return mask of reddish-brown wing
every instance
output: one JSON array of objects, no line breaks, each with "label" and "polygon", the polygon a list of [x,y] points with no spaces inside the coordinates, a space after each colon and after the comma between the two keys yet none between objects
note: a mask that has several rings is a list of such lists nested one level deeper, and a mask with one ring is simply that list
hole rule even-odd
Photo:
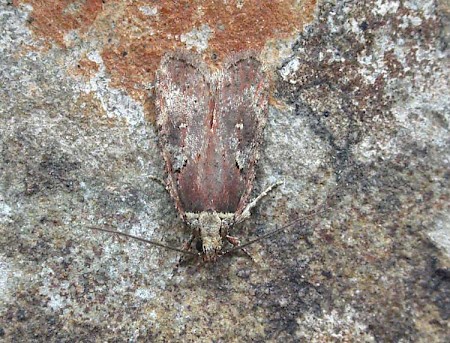
[{"label": "reddish-brown wing", "polygon": [[268,93],[267,82],[260,63],[252,52],[245,52],[231,57],[225,65],[218,82],[216,111],[218,136],[216,135],[217,145],[223,154],[223,163],[224,169],[232,171],[224,174],[222,186],[228,196],[223,198],[222,205],[232,204],[233,212],[241,213],[248,201],[255,176],[255,168],[259,153],[259,146],[262,140],[263,130],[267,120],[268,100]]},{"label": "reddish-brown wing", "polygon": [[195,194],[188,194],[184,191],[179,192],[179,177],[186,173],[186,168],[195,164],[198,157],[203,154],[208,128],[208,122],[207,118],[212,100],[212,92],[209,79],[208,70],[202,62],[200,57],[186,52],[179,52],[165,55],[157,74],[156,103],[159,111],[158,117],[159,140],[168,173],[168,183],[170,192],[175,201],[177,208],[183,216],[184,212],[192,210],[191,199],[195,198]]},{"label": "reddish-brown wing", "polygon": [[180,212],[199,212],[211,210],[221,212],[239,212],[245,204],[251,191],[254,174],[255,163],[258,157],[258,147],[267,115],[267,92],[265,80],[260,64],[250,53],[238,55],[227,62],[224,69],[210,77],[204,64],[199,62],[200,56],[185,53],[166,56],[158,73],[158,85],[157,96],[160,113],[158,121],[160,130],[160,140],[169,176],[169,188]]}]

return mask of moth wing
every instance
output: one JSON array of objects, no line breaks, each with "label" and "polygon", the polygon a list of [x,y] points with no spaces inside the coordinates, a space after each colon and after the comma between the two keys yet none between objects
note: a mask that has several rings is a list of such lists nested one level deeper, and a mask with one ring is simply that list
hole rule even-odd
[{"label": "moth wing", "polygon": [[181,52],[177,52],[164,56],[157,74],[156,101],[159,114],[157,121],[159,133],[159,140],[168,173],[169,190],[175,201],[177,209],[183,216],[185,211],[193,210],[189,204],[189,194],[180,184],[180,175],[186,172],[186,166],[195,165],[197,156],[201,154],[206,140],[207,130],[206,122],[212,96],[210,87],[209,74],[207,68],[201,60],[200,56]]},{"label": "moth wing", "polygon": [[263,130],[267,120],[268,111],[268,84],[260,63],[252,52],[234,55],[225,65],[223,72],[219,74],[216,110],[217,131],[221,133],[216,135],[217,145],[223,156],[223,168],[229,171],[222,185],[229,196],[223,200],[235,204],[235,212],[240,213],[244,208],[252,190],[252,186],[255,176],[255,166],[259,156],[259,145],[262,140]]},{"label": "moth wing", "polygon": [[207,68],[201,61],[198,55],[183,53],[168,56],[163,60],[158,75],[157,104],[160,112],[158,120],[161,146],[169,175],[169,189],[179,211],[183,215],[184,211],[191,212],[213,211],[231,213],[242,211],[249,197],[255,174],[254,168],[258,157],[258,148],[262,138],[262,133],[267,117],[267,89],[266,80],[259,61],[250,53],[236,55],[226,63],[224,69],[210,78]]}]

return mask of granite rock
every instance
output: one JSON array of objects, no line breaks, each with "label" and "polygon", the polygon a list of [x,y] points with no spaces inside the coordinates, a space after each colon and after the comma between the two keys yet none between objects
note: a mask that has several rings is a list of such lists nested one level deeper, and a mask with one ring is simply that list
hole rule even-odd
[{"label": "granite rock", "polygon": [[[105,1],[0,1],[0,9],[0,155],[0,339],[9,342],[121,341],[190,342],[295,341],[328,342],[444,342],[448,338],[450,313],[449,214],[449,6],[448,1],[324,1],[277,1],[264,6],[255,1],[137,2]],[[252,218],[232,232],[244,242],[307,215],[284,232],[248,247],[256,263],[241,254],[223,257],[212,265],[193,260],[177,267],[180,254],[109,234],[90,231],[89,226],[108,227],[180,247],[189,236],[167,192],[148,176],[164,177],[163,162],[158,149],[152,93],[155,70],[163,53],[178,48],[199,49],[210,66],[218,65],[230,52],[251,49],[259,51],[271,82],[271,107],[255,186],[254,195],[277,179],[285,184],[256,207]]]}]

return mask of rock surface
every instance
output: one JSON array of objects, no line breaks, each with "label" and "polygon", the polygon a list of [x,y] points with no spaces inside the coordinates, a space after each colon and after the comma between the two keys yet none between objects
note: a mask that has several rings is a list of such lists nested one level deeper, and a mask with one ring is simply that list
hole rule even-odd
[{"label": "rock surface", "polygon": [[[150,4],[145,1],[0,1],[0,142],[0,341],[162,341],[261,342],[265,341],[358,342],[444,342],[449,331],[450,306],[449,115],[449,1],[277,1],[263,6],[259,1],[157,1]],[[258,50],[271,82],[271,106],[254,194],[278,179],[285,184],[257,207],[251,219],[233,231],[243,242],[310,212],[314,214],[283,233],[248,247],[257,263],[240,254],[220,258],[215,265],[192,261],[177,268],[178,253],[87,229],[91,226],[105,226],[179,247],[189,236],[165,190],[148,175],[164,176],[163,163],[157,145],[152,94],[154,74],[162,54],[179,47],[198,50],[213,67],[231,53],[248,49]]]}]

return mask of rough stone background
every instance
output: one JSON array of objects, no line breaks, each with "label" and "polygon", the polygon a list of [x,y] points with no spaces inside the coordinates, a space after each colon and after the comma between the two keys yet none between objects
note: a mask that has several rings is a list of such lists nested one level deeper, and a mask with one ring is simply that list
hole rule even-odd
[{"label": "rough stone background", "polygon": [[[377,342],[448,342],[450,309],[449,114],[449,4],[448,0],[298,1],[104,1],[0,0],[0,176],[0,340],[8,342],[125,341],[240,342],[244,341]],[[88,225],[105,225],[179,247],[189,236],[163,187],[147,178],[149,174],[164,176],[163,163],[157,147],[152,94],[154,74],[163,53],[178,48],[195,49],[213,67],[232,52],[250,49],[259,51],[271,82],[271,107],[254,194],[275,180],[285,180],[284,185],[259,205],[252,218],[233,232],[244,241],[291,221],[325,202],[326,209],[279,235],[249,247],[256,263],[239,254],[220,259],[216,264],[188,263],[176,269],[179,254],[88,229]]]}]

